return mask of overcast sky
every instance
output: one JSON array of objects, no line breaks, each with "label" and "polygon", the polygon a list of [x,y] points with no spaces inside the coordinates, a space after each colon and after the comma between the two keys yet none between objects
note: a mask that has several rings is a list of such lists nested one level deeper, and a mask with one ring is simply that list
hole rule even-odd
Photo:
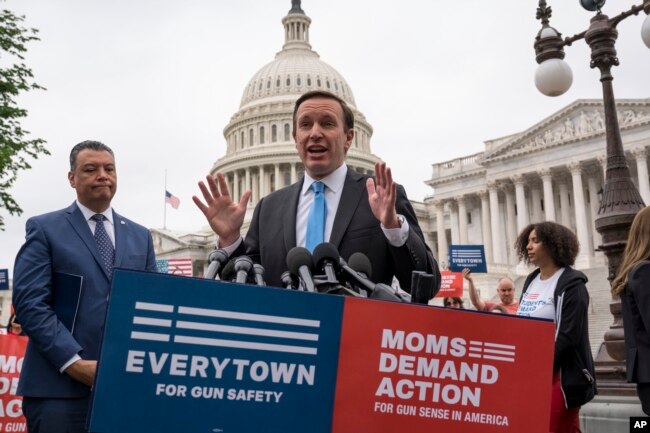
[{"label": "overcast sky", "polygon": [[[118,171],[118,192],[112,203],[116,211],[148,227],[159,228],[163,225],[165,168],[168,189],[182,200],[179,210],[167,209],[167,229],[194,230],[204,226],[203,218],[190,199],[198,190],[196,183],[226,151],[223,129],[239,106],[241,95],[249,79],[281,49],[285,37],[281,21],[291,7],[291,0],[0,0],[0,6],[26,16],[26,26],[39,28],[41,41],[30,44],[27,62],[39,83],[48,89],[23,95],[19,101],[30,113],[22,125],[36,137],[44,138],[52,154],[33,163],[33,170],[21,172],[12,193],[25,211],[21,217],[9,217],[3,209],[7,229],[0,233],[0,268],[13,268],[14,258],[24,238],[24,223],[28,217],[68,206],[76,197],[67,180],[69,150],[75,144],[88,138],[102,141],[114,149]],[[484,141],[522,131],[579,98],[602,98],[598,72],[589,68],[589,52],[583,40],[566,49],[566,59],[575,73],[573,86],[563,97],[551,98],[541,95],[534,86],[534,38],[541,25],[535,19],[537,1],[525,0],[467,1],[303,0],[302,8],[311,19],[310,42],[322,59],[343,74],[354,93],[357,105],[375,129],[371,142],[373,152],[388,163],[412,199],[419,200],[434,192],[423,183],[431,176],[431,164],[482,151]],[[614,87],[617,98],[650,98],[650,52],[641,41],[640,30],[645,14],[620,23],[617,47],[621,65],[614,70]],[[592,14],[580,8],[579,1],[549,0],[554,12],[550,23],[566,37],[585,30]],[[635,2],[609,0],[603,11],[611,16],[629,8]]]}]

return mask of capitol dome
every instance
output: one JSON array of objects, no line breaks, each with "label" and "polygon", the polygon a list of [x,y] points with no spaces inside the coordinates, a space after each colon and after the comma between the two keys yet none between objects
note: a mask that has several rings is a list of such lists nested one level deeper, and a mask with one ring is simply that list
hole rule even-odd
[{"label": "capitol dome", "polygon": [[312,49],[309,40],[310,19],[301,8],[299,0],[293,0],[291,10],[282,20],[285,36],[285,42],[273,61],[265,65],[253,75],[243,91],[239,109],[231,118],[224,131],[227,146],[226,155],[215,162],[210,174],[222,173],[227,180],[233,200],[238,201],[244,191],[251,190],[252,194],[244,227],[244,231],[252,214],[252,209],[266,194],[295,182],[301,177],[304,169],[296,150],[292,135],[292,120],[294,104],[300,95],[312,90],[324,90],[337,95],[349,105],[355,116],[355,136],[348,152],[346,163],[351,168],[362,173],[373,174],[375,163],[380,160],[370,151],[370,140],[373,130],[363,114],[358,110],[351,87],[339,72],[321,59],[317,52]]}]

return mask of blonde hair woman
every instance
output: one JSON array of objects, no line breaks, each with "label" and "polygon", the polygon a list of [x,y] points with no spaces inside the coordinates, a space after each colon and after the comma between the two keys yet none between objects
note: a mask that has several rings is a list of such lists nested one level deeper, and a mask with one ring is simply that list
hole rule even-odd
[{"label": "blonde hair woman", "polygon": [[631,226],[619,273],[612,283],[612,293],[620,297],[624,321],[627,375],[628,382],[637,382],[637,391],[642,404],[642,410],[650,416],[650,207],[646,207],[637,213]]}]

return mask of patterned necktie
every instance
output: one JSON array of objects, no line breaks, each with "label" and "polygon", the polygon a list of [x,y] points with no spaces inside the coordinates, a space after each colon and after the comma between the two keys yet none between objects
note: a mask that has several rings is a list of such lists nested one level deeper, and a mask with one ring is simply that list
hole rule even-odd
[{"label": "patterned necktie", "polygon": [[96,222],[96,226],[94,236],[96,242],[101,256],[104,268],[109,276],[109,279],[112,279],[112,273],[114,262],[115,251],[112,243],[105,228],[104,220],[106,219],[104,215],[100,214],[95,214],[90,218]]},{"label": "patterned necktie", "polygon": [[321,182],[315,182],[309,187],[313,191],[314,197],[312,205],[308,215],[306,237],[306,248],[312,252],[317,245],[324,242],[324,238],[326,214],[326,204],[324,194],[325,185]]}]

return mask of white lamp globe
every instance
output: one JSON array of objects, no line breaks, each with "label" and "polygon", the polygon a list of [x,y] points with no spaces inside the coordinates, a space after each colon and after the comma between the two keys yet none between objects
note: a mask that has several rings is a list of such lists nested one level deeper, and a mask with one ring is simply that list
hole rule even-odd
[{"label": "white lamp globe", "polygon": [[648,15],[644,21],[641,32],[642,39],[645,44],[649,49],[650,47],[650,15]]},{"label": "white lamp globe", "polygon": [[535,73],[535,84],[538,90],[543,94],[547,96],[558,96],[563,94],[571,87],[573,76],[571,69],[567,63],[561,59],[555,58],[546,60],[539,65]]}]

